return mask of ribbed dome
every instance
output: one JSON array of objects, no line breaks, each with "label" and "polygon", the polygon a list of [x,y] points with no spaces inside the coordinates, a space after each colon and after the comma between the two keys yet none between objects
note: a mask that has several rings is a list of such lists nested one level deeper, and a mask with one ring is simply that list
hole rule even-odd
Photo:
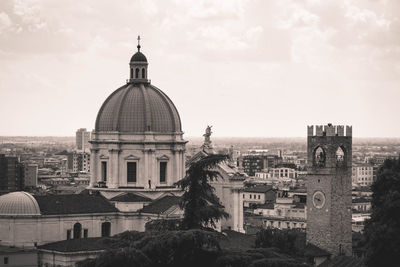
[{"label": "ribbed dome", "polygon": [[168,133],[181,132],[181,122],[178,112],[173,103],[161,90],[147,83],[129,83],[114,91],[106,100],[103,104],[97,116],[95,128],[96,132],[104,132],[115,131],[129,133],[141,133],[148,131],[163,133]]},{"label": "ribbed dome", "polygon": [[133,62],[147,62],[147,58],[146,57],[143,53],[139,52],[137,52],[132,56],[130,61]]},{"label": "ribbed dome", "polygon": [[0,196],[0,216],[5,215],[10,215],[14,216],[23,215],[40,215],[40,209],[38,204],[35,198],[30,194],[26,192],[14,192],[10,193]]}]

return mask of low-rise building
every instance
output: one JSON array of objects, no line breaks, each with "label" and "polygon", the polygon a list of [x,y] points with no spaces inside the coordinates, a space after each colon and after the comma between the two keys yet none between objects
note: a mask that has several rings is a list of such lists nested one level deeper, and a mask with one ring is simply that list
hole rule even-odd
[{"label": "low-rise building", "polygon": [[373,171],[373,166],[369,164],[356,164],[358,165],[353,165],[352,170],[352,185],[356,187],[361,186],[371,186],[374,180],[373,179],[374,172]]},{"label": "low-rise building", "polygon": [[37,250],[32,248],[20,248],[12,246],[1,246],[0,244],[0,266],[4,266],[23,267],[37,267],[38,265],[38,259]]},{"label": "low-rise building", "polygon": [[251,207],[255,204],[263,204],[267,203],[272,202],[275,200],[275,191],[274,191],[272,186],[270,185],[258,185],[260,186],[249,187],[244,189],[242,194],[243,200],[243,206],[246,207]]}]

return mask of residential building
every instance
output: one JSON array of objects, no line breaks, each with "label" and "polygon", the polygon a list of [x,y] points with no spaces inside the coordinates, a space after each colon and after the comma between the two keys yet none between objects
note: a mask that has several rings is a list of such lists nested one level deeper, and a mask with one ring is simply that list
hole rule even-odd
[{"label": "residential building", "polygon": [[[83,152],[75,151],[74,152],[68,153],[67,157],[68,157],[67,161],[68,167],[68,171],[71,172],[77,173],[78,172],[85,172],[89,173],[90,171],[90,160],[91,154],[87,152]],[[63,160],[63,164],[65,164]]]},{"label": "residential building", "polygon": [[263,153],[257,153],[253,154],[245,154],[238,159],[238,166],[242,167],[244,172],[250,176],[255,176],[255,172],[260,172],[268,168],[275,168],[278,164],[282,162],[282,158],[276,155],[270,155]]},{"label": "residential building", "polygon": [[84,128],[81,128],[76,131],[76,147],[78,151],[90,151],[90,144],[89,144],[91,133]]},{"label": "residential building", "polygon": [[374,170],[373,165],[369,164],[360,164],[352,166],[352,186],[357,186],[355,187],[364,186],[371,186],[374,181]]},{"label": "residential building", "polygon": [[37,187],[38,179],[38,165],[36,164],[25,164],[24,167],[24,186],[27,187]]},{"label": "residential building", "polygon": [[0,192],[10,192],[15,191],[22,190],[24,186],[24,165],[19,162],[19,157],[10,157],[3,155],[5,154],[0,154]]},{"label": "residential building", "polygon": [[249,187],[244,189],[242,194],[243,200],[243,206],[246,207],[254,207],[256,203],[257,204],[261,204],[270,203],[274,201],[275,199],[275,191],[274,191],[272,186],[270,185],[257,185],[259,186]]}]

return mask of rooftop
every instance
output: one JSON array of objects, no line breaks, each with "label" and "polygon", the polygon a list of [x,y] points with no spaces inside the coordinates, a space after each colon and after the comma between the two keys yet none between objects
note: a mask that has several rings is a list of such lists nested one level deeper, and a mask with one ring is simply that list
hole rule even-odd
[{"label": "rooftop", "polygon": [[244,192],[259,193],[265,193],[273,189],[274,188],[270,185],[258,185],[260,186],[249,187],[244,189]]},{"label": "rooftop", "polygon": [[21,191],[19,192],[14,192],[6,194],[0,196],[0,215],[22,216],[27,215],[41,215],[41,210],[39,207],[38,203],[32,195],[26,192]]},{"label": "rooftop", "polygon": [[111,242],[107,242],[110,238],[100,237],[90,238],[72,239],[49,243],[39,246],[38,249],[62,252],[69,252],[90,251],[95,251],[104,250],[110,247]]},{"label": "rooftop", "polygon": [[145,213],[156,214],[160,214],[164,213],[169,209],[175,205],[179,205],[181,198],[182,197],[174,196],[165,196],[163,197],[158,199],[154,201],[140,210],[140,212]]},{"label": "rooftop", "polygon": [[120,195],[119,195],[110,199],[110,201],[123,202],[152,202],[152,199],[142,196],[132,193],[125,193]]},{"label": "rooftop", "polygon": [[329,259],[322,263],[319,267],[364,267],[366,266],[361,259],[359,259],[352,257],[348,256],[345,256],[341,255],[343,256],[338,256],[332,259]]},{"label": "rooftop", "polygon": [[105,198],[99,195],[92,195],[74,194],[69,195],[56,195],[34,196],[38,203],[41,211],[42,215],[51,215],[72,214],[101,213],[118,212],[118,210]]},{"label": "rooftop", "polygon": [[310,243],[309,242],[306,246],[304,255],[307,256],[319,257],[324,256],[329,256],[332,254],[322,249],[317,246]]}]

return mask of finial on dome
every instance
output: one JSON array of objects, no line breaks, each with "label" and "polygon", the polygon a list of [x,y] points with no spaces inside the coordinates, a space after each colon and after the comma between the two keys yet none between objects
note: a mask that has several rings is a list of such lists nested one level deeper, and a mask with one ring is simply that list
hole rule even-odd
[{"label": "finial on dome", "polygon": [[140,52],[140,47],[141,49],[140,42],[140,36],[139,34],[137,38],[138,42],[138,46],[137,44],[138,52]]}]

